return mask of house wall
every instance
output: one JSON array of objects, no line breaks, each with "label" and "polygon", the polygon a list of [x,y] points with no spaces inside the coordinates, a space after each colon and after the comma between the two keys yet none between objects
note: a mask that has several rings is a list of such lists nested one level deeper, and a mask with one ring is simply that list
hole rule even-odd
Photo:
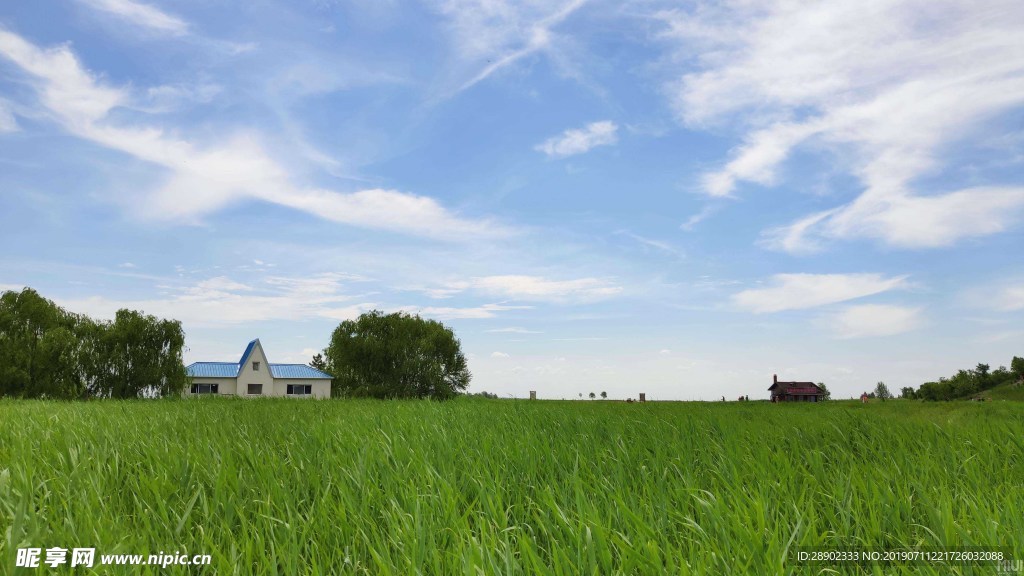
[{"label": "house wall", "polygon": [[[193,379],[193,384],[218,384],[218,395],[232,395],[236,394],[236,380],[233,378],[213,378],[199,377]],[[185,396],[203,396],[198,394],[193,395],[191,392],[191,385],[185,391]]]},{"label": "house wall", "polygon": [[330,393],[331,379],[274,379],[273,396],[287,396],[287,387],[294,384],[311,385],[312,398],[330,398]]},{"label": "house wall", "polygon": [[[274,395],[274,382],[267,359],[260,343],[257,343],[247,358],[244,359],[237,380],[237,386],[236,393],[240,396],[253,396],[247,394],[248,384],[262,384],[262,396],[269,396]],[[259,370],[254,371],[252,367],[252,362],[260,362]]]}]

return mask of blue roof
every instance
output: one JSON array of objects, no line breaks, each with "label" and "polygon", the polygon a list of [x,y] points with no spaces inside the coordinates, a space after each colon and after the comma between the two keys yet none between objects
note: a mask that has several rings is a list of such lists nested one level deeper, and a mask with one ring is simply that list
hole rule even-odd
[{"label": "blue roof", "polygon": [[[195,362],[186,368],[188,376],[203,378],[237,378],[242,367],[259,340],[254,338],[248,345],[238,363],[222,362]],[[302,379],[332,379],[331,375],[304,364],[276,364],[270,363],[271,375],[275,378]]]},{"label": "blue roof", "polygon": [[301,379],[316,378],[324,378],[328,379],[333,378],[331,375],[304,364],[272,364],[270,366],[272,374],[275,378],[297,378]]},{"label": "blue roof", "polygon": [[237,377],[239,369],[239,364],[235,363],[219,362],[195,362],[187,367],[188,376],[195,377],[222,378],[233,378]]},{"label": "blue roof", "polygon": [[[203,378],[236,378],[239,371],[240,364],[221,362],[196,362],[187,367],[188,376]],[[306,365],[300,364],[270,364],[271,373],[274,378],[303,379],[329,379],[333,376]]]},{"label": "blue roof", "polygon": [[251,341],[248,345],[240,359],[237,364],[239,366],[244,363],[249,355],[252,351],[258,341],[258,338]]}]

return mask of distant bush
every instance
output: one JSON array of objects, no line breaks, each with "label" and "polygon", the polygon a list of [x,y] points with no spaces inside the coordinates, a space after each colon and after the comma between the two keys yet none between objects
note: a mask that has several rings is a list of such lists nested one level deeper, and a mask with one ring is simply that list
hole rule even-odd
[{"label": "distant bush", "polygon": [[994,371],[990,371],[990,365],[980,363],[972,370],[960,370],[953,376],[949,378],[943,377],[935,382],[927,382],[921,385],[910,397],[934,401],[959,399],[969,397],[980,392],[1019,380],[1024,376],[1024,359],[1014,356],[1011,366],[1015,369],[1009,370],[1003,366]]},{"label": "distant bush", "polygon": [[499,399],[499,396],[495,393],[491,393],[484,391],[481,392],[465,394],[465,396],[470,397],[474,397],[490,399]]}]

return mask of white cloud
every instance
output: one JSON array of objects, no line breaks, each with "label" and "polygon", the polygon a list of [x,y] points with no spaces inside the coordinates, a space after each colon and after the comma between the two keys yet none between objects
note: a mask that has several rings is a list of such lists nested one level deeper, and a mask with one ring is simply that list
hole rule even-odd
[{"label": "white cloud", "polygon": [[733,295],[732,300],[738,307],[757,313],[767,313],[810,308],[844,301],[907,287],[906,277],[885,277],[879,274],[863,273],[859,274],[777,274],[772,277],[772,286],[745,290]]},{"label": "white cloud", "polygon": [[1010,340],[1020,341],[1024,336],[1024,331],[1018,330],[1012,330],[1010,331],[1004,331],[981,335],[974,340],[987,344],[989,344]]},{"label": "white cloud", "polygon": [[744,128],[743,143],[725,166],[704,176],[704,190],[712,196],[729,196],[741,180],[770,186],[776,182],[778,168],[798,145],[818,144],[841,149],[845,168],[865,186],[857,200],[768,232],[768,245],[794,253],[818,248],[822,239],[874,238],[894,246],[912,248],[947,246],[962,239],[1001,232],[1017,222],[1024,207],[1024,186],[979,186],[958,190],[921,190],[914,180],[943,171],[943,156],[959,143],[975,138],[987,124],[1024,103],[1024,45],[1018,40],[1024,24],[1024,5],[1012,0],[995,0],[980,11],[974,3],[961,0],[942,0],[922,4],[900,0],[873,0],[867,5],[834,0],[808,4],[779,1],[701,5],[691,13],[672,11],[659,14],[668,27],[664,37],[679,46],[679,57],[690,61],[696,52],[698,70],[681,75],[669,90],[681,120],[694,127],[725,121]]},{"label": "white cloud", "polygon": [[132,269],[136,268],[136,264],[129,262],[124,262],[120,264],[117,266],[120,268]]},{"label": "white cloud", "polygon": [[1011,311],[1024,310],[1024,285],[1018,285],[1005,288],[998,294],[996,302],[998,309],[1005,311]]},{"label": "white cloud", "polygon": [[669,243],[664,241],[650,238],[636,234],[627,230],[617,230],[615,234],[624,236],[633,240],[648,248],[653,248],[672,255],[681,257],[685,255],[683,251]]},{"label": "white cloud", "polygon": [[1,99],[0,100],[0,133],[11,132],[16,132],[19,128],[17,122],[7,102]]},{"label": "white cloud", "polygon": [[722,171],[706,174],[703,178],[704,189],[710,196],[730,196],[734,189],[738,180],[752,181],[764,185],[775,184],[775,169],[788,155],[791,149],[810,134],[810,129],[804,126],[788,124],[781,124],[750,134],[746,143],[741,147],[733,160],[729,162]]},{"label": "white cloud", "polygon": [[1000,281],[990,282],[984,285],[969,289],[962,295],[962,300],[970,306],[1001,312],[1011,312],[1024,310],[1024,279],[1018,278],[1013,278]]},{"label": "white cloud", "polygon": [[764,247],[796,254],[818,252],[821,248],[821,243],[812,238],[808,238],[808,233],[817,225],[834,214],[838,210],[827,210],[807,216],[790,225],[765,230],[759,242]]},{"label": "white cloud", "polygon": [[610,145],[617,143],[617,131],[618,127],[613,121],[600,121],[591,123],[581,129],[570,129],[557,136],[552,137],[535,147],[535,150],[545,153],[548,157],[561,158],[584,153],[597,146]]},{"label": "white cloud", "polygon": [[428,317],[443,319],[479,319],[492,318],[496,316],[498,312],[527,309],[532,308],[529,306],[516,306],[501,304],[486,304],[481,306],[469,307],[418,307],[408,306],[402,307],[402,310]]},{"label": "white cloud", "polygon": [[493,358],[509,358],[510,356],[508,353],[497,351],[493,352],[489,355]]},{"label": "white cloud", "polygon": [[287,352],[279,356],[275,354],[275,358],[280,358],[280,361],[288,363],[296,363],[309,364],[314,356],[318,354],[322,354],[323,349],[305,348],[298,352]]},{"label": "white cloud", "polygon": [[916,329],[921,325],[922,321],[920,308],[886,305],[868,304],[847,307],[833,314],[827,315],[821,319],[821,323],[829,328],[840,338],[854,338],[896,335]]},{"label": "white cloud", "polygon": [[293,184],[290,172],[266,152],[258,135],[242,132],[225,141],[203,146],[165,133],[162,129],[149,126],[126,126],[113,123],[107,116],[112,110],[128,105],[133,98],[126,90],[105,86],[83,68],[67,45],[43,51],[17,35],[0,28],[0,53],[34,78],[41,103],[65,129],[77,136],[167,169],[170,177],[143,202],[132,196],[130,205],[144,217],[191,223],[234,202],[246,199],[256,199],[301,210],[318,217],[346,224],[448,240],[501,236],[509,234],[510,230],[489,220],[470,221],[453,214],[431,198],[391,190],[375,189],[346,193],[300,187]]},{"label": "white cloud", "polygon": [[688,232],[693,230],[695,226],[709,217],[715,212],[715,208],[709,204],[703,208],[698,212],[689,217],[686,221],[679,226],[680,229]]},{"label": "white cloud", "polygon": [[112,318],[117,310],[123,308],[138,310],[161,317],[180,320],[187,326],[208,326],[227,325],[274,320],[296,320],[316,318],[350,319],[377,306],[370,303],[352,303],[353,297],[344,293],[341,281],[342,276],[326,274],[307,278],[287,278],[273,277],[253,286],[240,283],[223,276],[204,279],[193,284],[165,287],[166,295],[160,298],[117,300],[100,297],[54,299],[61,305],[72,311],[102,318]]},{"label": "white cloud", "polygon": [[566,280],[554,280],[542,276],[524,275],[494,275],[496,276],[474,277],[466,281],[455,281],[446,283],[441,288],[423,289],[425,293],[436,298],[447,298],[468,291],[472,291],[487,295],[517,300],[555,302],[590,302],[610,298],[623,292],[622,287],[600,278],[588,277]]},{"label": "white cloud", "polygon": [[877,238],[893,246],[904,248],[934,248],[952,245],[962,239],[1005,231],[1015,224],[1024,210],[1024,187],[977,187],[936,196],[917,196],[906,194],[874,195],[866,193],[855,201],[838,209],[813,215],[787,226],[766,230],[763,245],[796,253],[813,251],[821,247],[819,238]]},{"label": "white cloud", "polygon": [[222,276],[201,281],[197,284],[197,288],[201,290],[207,290],[213,292],[250,291],[254,290],[250,286],[234,281],[226,277]]},{"label": "white cloud", "polygon": [[467,89],[527,56],[550,49],[557,37],[554,29],[585,4],[585,0],[573,0],[557,3],[538,0],[525,1],[487,0],[438,0],[432,3],[439,12],[448,19],[448,27],[454,52],[459,62],[455,73],[459,83],[458,91]]},{"label": "white cloud", "polygon": [[469,282],[469,286],[485,293],[523,300],[568,300],[589,301],[611,297],[620,294],[623,288],[613,285],[604,280],[590,277],[570,280],[552,280],[539,276],[517,275],[499,275],[475,278]]},{"label": "white cloud", "polygon": [[521,327],[508,327],[504,328],[485,330],[485,332],[490,333],[501,333],[524,334],[539,334],[543,332],[539,331],[530,330]]},{"label": "white cloud", "polygon": [[178,110],[187,105],[209,103],[217,96],[223,92],[223,88],[215,84],[204,83],[191,85],[187,84],[164,85],[148,88],[144,94],[144,102],[139,108],[146,112],[153,113],[165,113]]},{"label": "white cloud", "polygon": [[93,8],[113,15],[131,24],[156,31],[173,35],[183,35],[189,32],[189,26],[184,20],[169,14],[151,5],[131,0],[78,0]]}]

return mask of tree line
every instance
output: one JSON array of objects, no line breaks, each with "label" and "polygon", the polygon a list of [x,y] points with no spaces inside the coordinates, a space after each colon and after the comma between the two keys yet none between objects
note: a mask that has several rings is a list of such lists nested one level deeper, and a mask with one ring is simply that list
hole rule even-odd
[{"label": "tree line", "polygon": [[941,377],[937,382],[927,382],[923,384],[916,390],[911,387],[905,387],[901,389],[901,398],[930,400],[934,401],[964,398],[1011,382],[1024,380],[1024,358],[1014,356],[1009,369],[1002,365],[992,372],[989,365],[980,363],[972,370],[961,369],[951,377]]},{"label": "tree line", "polygon": [[187,386],[187,374],[183,364],[184,334],[179,321],[161,319],[132,310],[118,310],[113,321],[100,321],[68,311],[29,288],[19,291],[5,291],[0,296],[0,396],[68,399],[101,397],[114,398],[156,397],[178,394]]}]

